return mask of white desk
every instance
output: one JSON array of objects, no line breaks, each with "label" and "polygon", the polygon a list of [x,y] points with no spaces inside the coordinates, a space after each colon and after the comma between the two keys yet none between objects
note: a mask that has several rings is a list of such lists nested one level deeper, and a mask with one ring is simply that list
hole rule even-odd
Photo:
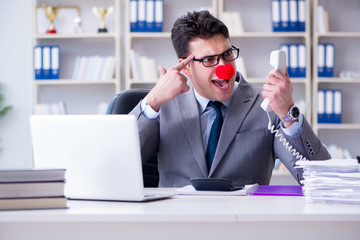
[{"label": "white desk", "polygon": [[360,239],[360,205],[336,205],[308,204],[300,197],[244,196],[232,197],[186,196],[176,196],[171,199],[144,203],[116,202],[86,201],[68,201],[69,209],[63,210],[0,211],[0,240],[17,239],[36,240],[81,239],[124,239],[128,240],[137,239],[214,239],[218,240],[239,239],[332,239]]}]

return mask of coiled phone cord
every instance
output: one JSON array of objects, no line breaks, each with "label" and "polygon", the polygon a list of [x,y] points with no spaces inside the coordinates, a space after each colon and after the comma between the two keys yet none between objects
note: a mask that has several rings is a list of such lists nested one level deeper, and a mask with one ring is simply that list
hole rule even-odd
[{"label": "coiled phone cord", "polygon": [[278,129],[275,129],[275,125],[271,125],[271,119],[269,113],[270,112],[266,112],[269,120],[268,125],[268,129],[270,132],[275,134],[275,137],[279,138],[279,140],[283,145],[292,155],[293,157],[294,155],[296,159],[302,161],[308,161],[308,159],[304,157],[291,145],[290,144],[282,134],[281,133],[280,134]]}]

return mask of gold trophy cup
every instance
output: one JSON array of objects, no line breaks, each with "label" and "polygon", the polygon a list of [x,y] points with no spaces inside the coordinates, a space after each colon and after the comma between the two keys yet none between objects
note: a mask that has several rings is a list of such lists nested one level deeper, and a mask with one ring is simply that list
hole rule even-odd
[{"label": "gold trophy cup", "polygon": [[92,11],[96,16],[100,17],[101,21],[100,22],[100,26],[98,30],[99,33],[104,33],[108,32],[106,27],[105,24],[105,18],[111,14],[113,12],[114,8],[115,7],[111,6],[110,7],[106,9],[107,8],[102,8],[94,7],[93,6]]},{"label": "gold trophy cup", "polygon": [[58,11],[60,7],[56,6],[43,6],[43,9],[44,7],[46,17],[50,20],[50,25],[47,31],[45,32],[48,34],[56,34],[57,32],[55,28],[54,21],[56,19],[58,12]]}]

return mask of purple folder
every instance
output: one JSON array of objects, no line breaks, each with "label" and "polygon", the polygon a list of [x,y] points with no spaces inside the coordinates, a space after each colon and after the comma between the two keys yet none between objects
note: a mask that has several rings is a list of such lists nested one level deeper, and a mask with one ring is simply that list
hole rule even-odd
[{"label": "purple folder", "polygon": [[257,190],[252,193],[252,195],[265,196],[304,196],[303,191],[302,193],[302,188],[299,184],[299,186],[295,185],[269,185],[271,186],[265,185],[260,185]]}]

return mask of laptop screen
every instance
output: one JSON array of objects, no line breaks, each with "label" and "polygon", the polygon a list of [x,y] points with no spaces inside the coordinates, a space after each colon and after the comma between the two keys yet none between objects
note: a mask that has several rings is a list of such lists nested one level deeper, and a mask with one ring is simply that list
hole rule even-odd
[{"label": "laptop screen", "polygon": [[143,197],[143,183],[138,128],[136,118],[131,115],[33,115],[30,119],[34,160],[35,167],[44,167],[67,168],[66,175],[65,196],[70,198],[79,199],[120,200],[137,200]]}]

